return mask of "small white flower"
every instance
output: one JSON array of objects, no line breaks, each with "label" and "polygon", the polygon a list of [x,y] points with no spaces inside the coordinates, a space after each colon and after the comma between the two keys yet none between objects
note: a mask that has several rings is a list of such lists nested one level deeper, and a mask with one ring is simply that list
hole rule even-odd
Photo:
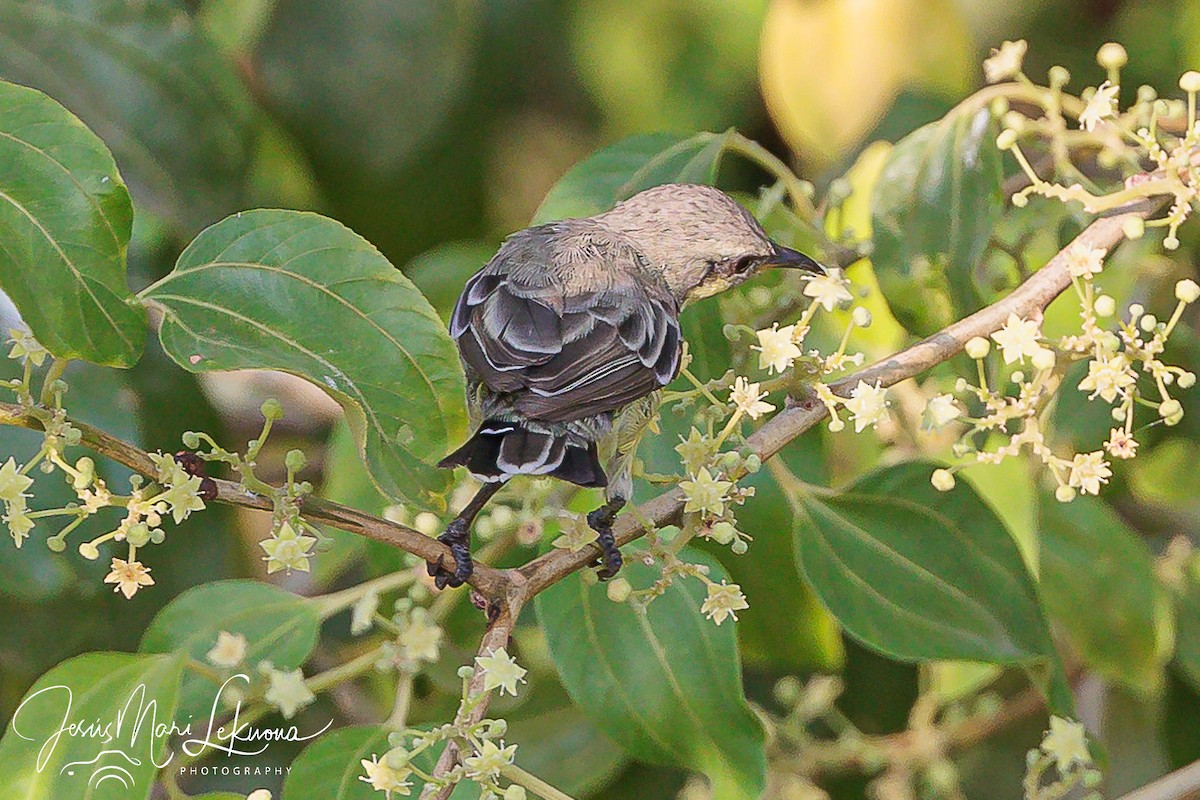
[{"label": "small white flower", "polygon": [[1096,451],[1091,453],[1075,455],[1071,465],[1068,481],[1070,486],[1078,489],[1085,494],[1098,495],[1101,484],[1105,484],[1112,473],[1102,451]]},{"label": "small white flower", "polygon": [[1084,110],[1079,116],[1080,127],[1090,132],[1094,130],[1098,123],[1105,119],[1113,116],[1116,112],[1116,102],[1120,87],[1112,85],[1109,81],[1105,81],[1096,90],[1088,101]]},{"label": "small white flower", "polygon": [[286,672],[267,666],[269,686],[264,696],[265,701],[278,708],[285,719],[289,719],[300,710],[314,701],[315,697],[305,683],[302,671],[298,669]]},{"label": "small white flower", "polygon": [[125,561],[113,557],[111,564],[111,572],[105,577],[104,582],[115,584],[113,592],[121,592],[127,599],[131,599],[140,587],[154,585],[154,581],[149,575],[149,569],[137,561]]},{"label": "small white flower", "polygon": [[927,403],[924,414],[923,427],[927,430],[940,428],[961,416],[962,412],[956,403],[952,394],[938,394]]},{"label": "small white flower", "polygon": [[572,553],[578,552],[596,541],[596,534],[581,516],[572,515],[565,518],[560,527],[561,533],[552,543],[553,547],[567,550]]},{"label": "small white flower", "polygon": [[1015,41],[1004,41],[999,49],[992,48],[990,57],[984,61],[983,66],[986,82],[991,83],[996,83],[1016,76],[1021,71],[1023,59],[1026,53],[1028,45],[1024,39]]},{"label": "small white flower", "polygon": [[29,517],[24,497],[20,497],[15,501],[6,502],[6,512],[2,518],[3,522],[7,525],[16,547],[20,548],[24,540],[35,527],[34,521]]},{"label": "small white flower", "polygon": [[463,759],[463,764],[467,776],[471,778],[496,778],[502,768],[513,763],[517,745],[504,746],[502,740],[499,746],[491,740],[484,740],[478,752],[474,755]]},{"label": "small white flower", "polygon": [[488,691],[499,688],[501,696],[506,690],[510,695],[516,696],[518,683],[525,683],[524,677],[528,671],[519,666],[503,647],[492,651],[487,656],[477,656],[475,660],[478,667],[483,671],[484,679],[484,690]]},{"label": "small white flower", "polygon": [[289,572],[295,570],[307,572],[310,568],[311,547],[316,543],[315,537],[299,535],[289,522],[284,522],[276,534],[260,543],[260,547],[266,552],[267,569],[269,574],[285,569]]},{"label": "small white flower", "polygon": [[701,606],[701,611],[718,626],[727,618],[731,618],[737,621],[736,611],[748,608],[748,603],[738,584],[729,584],[722,580],[721,584],[708,584],[707,595]]},{"label": "small white flower", "polygon": [[443,635],[442,629],[436,624],[429,620],[426,614],[414,612],[408,624],[398,637],[398,641],[402,645],[405,655],[414,662],[423,660],[429,662],[434,662],[438,659],[440,643]]},{"label": "small white flower", "polygon": [[25,492],[33,483],[33,479],[21,474],[18,466],[13,458],[9,457],[7,461],[0,467],[0,500],[9,503],[21,501],[28,496]]},{"label": "small white flower", "polygon": [[1085,278],[1100,274],[1104,267],[1104,261],[1107,251],[1099,248],[1090,248],[1083,244],[1077,242],[1069,248],[1064,255],[1068,272],[1072,277]]},{"label": "small white flower", "polygon": [[1104,446],[1110,455],[1115,458],[1126,459],[1134,458],[1139,443],[1121,427],[1111,429],[1109,439]]},{"label": "small white flower", "polygon": [[1080,723],[1064,719],[1057,716],[1051,716],[1050,729],[1042,740],[1041,749],[1054,758],[1059,772],[1064,773],[1076,762],[1086,765],[1091,763],[1091,757],[1087,746],[1085,729]]},{"label": "small white flower", "polygon": [[716,479],[707,468],[701,468],[691,480],[681,481],[680,486],[686,500],[684,512],[697,512],[718,515],[723,515],[728,492],[732,486],[732,482]]},{"label": "small white flower", "polygon": [[353,605],[350,630],[351,634],[356,636],[366,632],[373,626],[374,616],[378,609],[379,603],[379,595],[377,590],[371,589]]},{"label": "small white flower", "polygon": [[1127,388],[1135,384],[1137,379],[1124,354],[1120,353],[1106,360],[1093,360],[1089,362],[1089,373],[1079,382],[1078,387],[1081,391],[1090,392],[1093,398],[1098,395],[1110,404],[1119,396],[1125,396]]},{"label": "small white flower", "polygon": [[377,756],[373,754],[371,760],[363,759],[359,760],[366,774],[358,777],[360,781],[367,783],[375,790],[384,792],[388,799],[394,794],[406,796],[410,795],[411,784],[406,779],[411,771],[407,769],[396,770],[386,764],[386,761],[379,761]]},{"label": "small white flower", "polygon": [[760,351],[759,364],[760,369],[767,369],[772,373],[781,373],[789,369],[794,361],[802,355],[802,350],[793,340],[795,325],[788,325],[780,329],[776,323],[771,328],[757,331],[758,345],[751,348]]},{"label": "small white flower", "polygon": [[856,432],[860,432],[869,426],[874,426],[887,418],[887,409],[886,390],[881,387],[878,381],[873,387],[860,379],[857,384],[851,391],[851,397],[843,402],[846,409],[851,412]]},{"label": "small white flower", "polygon": [[853,296],[847,287],[848,283],[841,275],[841,270],[837,268],[830,268],[826,274],[809,277],[802,292],[805,296],[813,298],[815,303],[821,305],[827,311],[832,311],[839,305],[853,300]]},{"label": "small white flower", "polygon": [[217,667],[232,668],[241,663],[245,656],[247,643],[243,634],[233,634],[223,630],[218,632],[216,643],[206,654],[206,659]]},{"label": "small white flower", "polygon": [[169,507],[176,525],[182,522],[193,512],[205,509],[205,504],[199,493],[202,483],[202,478],[184,474],[184,479],[172,485],[159,499]]},{"label": "small white flower", "polygon": [[1044,349],[1039,343],[1040,333],[1040,326],[1037,321],[1020,319],[1016,314],[1011,313],[1002,329],[993,333],[991,337],[1001,349],[1005,363],[1024,362],[1025,356],[1032,356]]},{"label": "small white flower", "polygon": [[753,420],[757,419],[763,414],[776,410],[774,405],[762,401],[768,394],[759,392],[759,383],[749,383],[745,377],[736,377],[734,388],[730,391],[730,402],[734,404],[736,408]]}]

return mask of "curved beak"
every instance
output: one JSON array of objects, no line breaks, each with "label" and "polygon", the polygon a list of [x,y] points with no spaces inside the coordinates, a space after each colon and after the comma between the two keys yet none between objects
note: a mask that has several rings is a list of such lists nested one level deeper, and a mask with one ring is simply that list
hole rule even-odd
[{"label": "curved beak", "polygon": [[827,273],[826,269],[812,258],[793,249],[773,243],[774,254],[766,259],[763,264],[764,267],[795,269],[810,273],[823,275]]}]

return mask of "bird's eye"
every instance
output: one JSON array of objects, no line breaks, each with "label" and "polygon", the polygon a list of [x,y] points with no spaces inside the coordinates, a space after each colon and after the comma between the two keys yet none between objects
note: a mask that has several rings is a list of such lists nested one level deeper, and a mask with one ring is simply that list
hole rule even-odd
[{"label": "bird's eye", "polygon": [[754,267],[756,263],[760,260],[758,256],[748,255],[740,258],[735,262],[734,269],[736,273],[745,273]]}]

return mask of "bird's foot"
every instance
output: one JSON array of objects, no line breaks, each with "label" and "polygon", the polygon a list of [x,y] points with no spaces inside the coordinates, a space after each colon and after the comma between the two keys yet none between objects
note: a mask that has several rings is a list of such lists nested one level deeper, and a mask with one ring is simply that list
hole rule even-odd
[{"label": "bird's foot", "polygon": [[449,547],[454,561],[454,568],[452,572],[443,566],[443,557],[439,556],[437,563],[427,562],[427,573],[434,578],[437,589],[455,588],[464,584],[471,577],[474,567],[470,547],[470,536],[469,523],[462,519],[454,519],[437,539]]},{"label": "bird's foot", "polygon": [[603,551],[600,568],[597,572],[597,577],[602,581],[606,581],[616,575],[620,570],[623,564],[623,558],[617,546],[612,528],[613,514],[605,506],[589,513],[587,519],[589,525],[597,534],[597,542]]}]

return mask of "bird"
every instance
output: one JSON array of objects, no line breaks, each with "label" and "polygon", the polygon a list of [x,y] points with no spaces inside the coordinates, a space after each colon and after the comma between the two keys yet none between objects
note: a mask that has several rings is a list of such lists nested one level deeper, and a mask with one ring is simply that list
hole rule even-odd
[{"label": "bird", "polygon": [[584,487],[604,487],[605,502],[586,516],[603,554],[597,575],[606,581],[620,570],[623,560],[612,533],[615,517],[633,494],[632,468],[638,441],[657,411],[661,390],[679,374],[683,344],[679,314],[686,305],[732,288],[766,268],[786,268],[822,275],[826,270],[810,256],[773,242],[750,212],[729,195],[709,185],[673,183],[646,189],[594,216],[544,223],[510,235],[491,259],[467,281],[449,319],[449,333],[456,342],[467,379],[467,397],[475,432],[466,443],[438,463],[443,468],[464,467],[483,485],[437,539],[449,547],[454,563],[428,562],[428,570],[438,588],[461,586],[474,572],[469,533],[475,517],[507,481],[518,475],[550,476]]}]

